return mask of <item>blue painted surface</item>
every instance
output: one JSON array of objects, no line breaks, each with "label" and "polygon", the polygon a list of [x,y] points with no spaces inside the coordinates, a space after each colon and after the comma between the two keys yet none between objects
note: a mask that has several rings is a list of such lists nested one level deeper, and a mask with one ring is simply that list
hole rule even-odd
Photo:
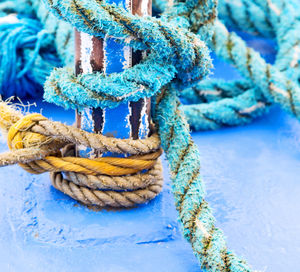
[{"label": "blue painted surface", "polygon": [[[103,128],[103,134],[106,135],[107,133],[112,134],[116,137],[121,138],[130,138],[130,126],[128,122],[130,120],[126,120],[127,117],[130,116],[130,112],[128,104],[124,104],[113,109],[109,109],[109,108],[105,110],[105,120]],[[126,61],[124,53],[124,46],[123,46],[116,42],[111,38],[107,38],[105,48],[104,47],[106,58],[105,57],[106,65],[106,74],[110,74],[116,72],[122,72],[124,64]],[[112,2],[123,3],[124,8],[125,6],[124,4],[125,0],[123,1],[110,1]]]},{"label": "blue painted surface", "polygon": [[[134,209],[114,211],[92,211],[54,189],[50,184],[48,175],[32,176],[16,166],[0,169],[0,271],[103,271],[107,272],[170,271],[176,272],[199,271],[198,265],[188,243],[182,238],[176,219],[176,213],[170,188],[166,163],[164,160],[165,178],[165,186],[162,194],[149,204]],[[244,127],[230,128],[212,132],[201,132],[193,133],[193,138],[198,145],[202,155],[202,176],[206,183],[208,194],[207,199],[213,208],[220,227],[225,231],[230,248],[247,259],[255,269],[262,271],[280,272],[284,271],[295,272],[299,271],[300,241],[300,177],[300,123],[276,107],[269,114]],[[54,119],[72,124],[74,120],[74,113],[39,101],[37,111],[43,107],[42,113]],[[229,79],[238,77],[237,73],[225,64],[216,60],[216,76]],[[266,50],[267,46],[263,46],[265,57],[272,62],[272,48]],[[0,152],[7,150],[4,142],[0,144]],[[261,47],[263,43],[255,41],[253,46]]]}]

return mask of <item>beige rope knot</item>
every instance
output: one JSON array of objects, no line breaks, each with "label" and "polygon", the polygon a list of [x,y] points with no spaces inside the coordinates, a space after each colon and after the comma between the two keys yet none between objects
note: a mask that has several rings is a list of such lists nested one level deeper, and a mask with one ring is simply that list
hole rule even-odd
[{"label": "beige rope knot", "polygon": [[[45,172],[51,172],[51,178],[53,186],[75,199],[89,205],[120,207],[127,207],[146,202],[154,198],[162,190],[162,168],[159,158],[161,151],[157,135],[153,135],[145,140],[116,139],[86,132],[82,130],[49,120],[40,114],[35,113],[23,116],[3,102],[0,102],[0,126],[8,131],[8,145],[11,152],[0,155],[0,166],[17,163],[27,171],[31,173],[38,174]],[[68,152],[68,156],[63,156],[61,148],[70,144],[83,144],[102,152],[107,151],[121,153],[134,154],[128,157],[116,157],[80,158]]]}]

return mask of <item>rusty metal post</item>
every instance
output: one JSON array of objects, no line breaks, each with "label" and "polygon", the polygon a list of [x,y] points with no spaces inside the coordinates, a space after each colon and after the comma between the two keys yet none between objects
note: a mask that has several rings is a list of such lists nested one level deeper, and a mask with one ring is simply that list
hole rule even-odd
[{"label": "rusty metal post", "polygon": [[[87,108],[80,114],[76,111],[76,121],[77,127],[87,131],[120,138],[130,138],[135,139],[148,137],[150,130],[150,99],[141,99],[140,101],[123,104],[113,109]],[[107,37],[100,39],[75,30],[75,66],[76,74],[85,73],[90,73],[98,71],[102,71],[106,74],[122,71],[136,64],[142,59],[144,52],[134,52],[130,47],[119,44],[111,38]],[[152,11],[152,0],[113,0],[114,3],[123,5],[128,10],[137,15],[142,16],[151,15]],[[88,157],[100,156],[90,149],[84,149],[77,147],[79,156]]]}]

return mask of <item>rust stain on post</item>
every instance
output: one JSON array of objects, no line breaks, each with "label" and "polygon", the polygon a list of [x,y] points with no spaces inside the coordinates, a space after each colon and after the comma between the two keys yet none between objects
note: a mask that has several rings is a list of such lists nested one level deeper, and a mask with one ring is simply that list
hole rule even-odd
[{"label": "rust stain on post", "polygon": [[[104,40],[89,36],[87,34],[79,32],[75,29],[75,69],[76,75],[83,73],[87,73],[99,71],[103,71],[105,74],[105,53],[104,49],[105,47]],[[129,106],[131,109],[131,114],[129,118],[131,129],[131,138],[138,140],[141,123],[142,114],[146,114],[147,116],[148,127],[150,128],[150,99],[142,99],[137,102],[130,102]],[[152,15],[152,0],[129,0],[128,6],[132,13],[139,16]],[[95,109],[91,109],[91,115],[93,127],[93,132],[98,133],[102,132],[105,120],[103,109],[97,108]],[[138,51],[134,53],[132,49],[130,49],[129,53],[131,61],[130,66],[137,64],[142,59],[145,52]],[[82,116],[76,111],[76,126],[84,129]],[[146,104],[146,112],[145,109],[145,102]]]}]

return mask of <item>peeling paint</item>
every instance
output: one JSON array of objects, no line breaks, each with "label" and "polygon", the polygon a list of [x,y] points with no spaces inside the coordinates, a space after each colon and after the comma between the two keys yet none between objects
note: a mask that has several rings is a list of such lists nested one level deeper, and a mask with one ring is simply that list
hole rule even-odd
[{"label": "peeling paint", "polygon": [[82,70],[83,74],[92,73],[93,71],[91,64],[91,56],[93,48],[92,36],[89,35],[89,34],[82,32],[81,33],[81,60]]},{"label": "peeling paint", "polygon": [[146,98],[144,98],[143,105],[141,113],[140,121],[139,134],[141,138],[146,138],[149,134],[150,130],[149,129],[149,122],[147,113],[148,101]]}]

